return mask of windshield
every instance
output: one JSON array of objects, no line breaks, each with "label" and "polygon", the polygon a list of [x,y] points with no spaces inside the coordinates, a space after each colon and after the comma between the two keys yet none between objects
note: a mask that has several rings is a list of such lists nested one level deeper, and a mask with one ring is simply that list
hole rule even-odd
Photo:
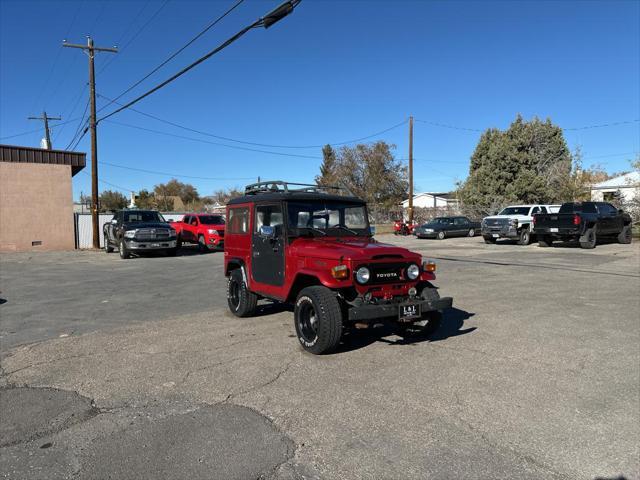
[{"label": "windshield", "polygon": [[589,202],[585,203],[564,203],[560,208],[559,213],[578,213],[582,212],[587,213],[597,213],[596,208],[594,203]]},{"label": "windshield", "polygon": [[530,209],[530,207],[507,207],[502,210],[499,214],[500,215],[524,215],[524,216],[528,215],[528,213]]},{"label": "windshield", "polygon": [[287,207],[289,224],[288,225],[289,233],[294,235],[306,230],[310,232],[319,230],[332,235],[370,235],[365,205],[335,201],[315,201],[311,202],[289,202]]},{"label": "windshield", "polygon": [[208,225],[224,225],[225,223],[224,219],[222,216],[218,215],[202,215],[198,217],[200,221],[201,224]]},{"label": "windshield", "polygon": [[162,215],[157,212],[153,211],[124,211],[123,214],[123,220],[125,223],[142,222],[166,222]]}]

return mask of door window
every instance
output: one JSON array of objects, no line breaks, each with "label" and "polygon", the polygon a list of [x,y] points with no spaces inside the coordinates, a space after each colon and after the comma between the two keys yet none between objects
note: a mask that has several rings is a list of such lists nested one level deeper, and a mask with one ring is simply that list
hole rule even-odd
[{"label": "door window", "polygon": [[190,222],[192,226],[197,226],[198,224],[198,222],[197,217],[193,216],[195,217],[191,217],[191,222]]},{"label": "door window", "polygon": [[259,232],[261,226],[271,226],[275,228],[277,234],[282,233],[283,217],[281,205],[262,205],[256,207],[255,224],[255,233]]},{"label": "door window", "polygon": [[536,206],[537,207],[534,207],[531,211],[530,216],[532,216],[537,213],[540,213],[540,208]]},{"label": "door window", "polygon": [[466,219],[462,218],[455,218],[454,220],[454,224],[457,226],[463,226],[467,224],[467,223]]},{"label": "door window", "polygon": [[191,217],[187,215],[188,216],[185,216],[182,220],[182,221],[184,224],[188,224],[190,223],[190,219]]},{"label": "door window", "polygon": [[249,229],[249,207],[238,207],[234,208],[229,208],[229,215],[227,232],[230,234],[246,234]]}]

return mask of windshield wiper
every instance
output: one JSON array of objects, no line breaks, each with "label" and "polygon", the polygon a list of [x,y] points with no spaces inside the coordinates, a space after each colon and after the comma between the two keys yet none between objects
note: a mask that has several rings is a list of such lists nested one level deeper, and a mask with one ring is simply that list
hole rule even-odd
[{"label": "windshield wiper", "polygon": [[341,225],[336,225],[330,228],[340,228],[348,231],[356,236],[359,236],[358,232],[355,231],[345,226]]},{"label": "windshield wiper", "polygon": [[320,233],[324,236],[328,235],[327,234],[326,232],[322,230],[315,227],[312,227],[309,226],[305,227],[300,227],[303,228],[315,231]]}]

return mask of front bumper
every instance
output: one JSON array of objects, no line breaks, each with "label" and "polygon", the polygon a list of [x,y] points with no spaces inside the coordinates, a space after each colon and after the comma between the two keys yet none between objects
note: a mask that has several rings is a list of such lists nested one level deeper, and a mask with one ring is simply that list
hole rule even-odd
[{"label": "front bumper", "polygon": [[166,240],[165,239],[159,240],[151,240],[137,241],[134,239],[129,240],[125,239],[125,244],[128,250],[161,250],[173,248],[177,248],[176,239]]},{"label": "front bumper", "polygon": [[[373,320],[394,317],[397,319],[400,304],[391,302],[382,304],[371,304],[353,307],[349,309],[348,317],[350,321],[366,322]],[[413,303],[420,303],[422,314],[443,310],[452,307],[452,297],[444,297],[437,300],[428,301],[424,300],[417,300]]]},{"label": "front bumper", "polygon": [[[499,238],[516,238],[519,236],[518,231],[516,227],[512,225],[508,225],[504,225],[486,226],[482,226],[481,230],[482,236],[488,237]],[[495,237],[496,234],[499,237]]]},{"label": "front bumper", "polygon": [[432,232],[416,231],[414,233],[417,238],[436,238],[438,232]]}]

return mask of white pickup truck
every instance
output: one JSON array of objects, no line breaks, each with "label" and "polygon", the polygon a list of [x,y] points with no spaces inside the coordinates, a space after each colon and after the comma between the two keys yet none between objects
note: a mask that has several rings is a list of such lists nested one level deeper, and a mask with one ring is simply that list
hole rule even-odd
[{"label": "white pickup truck", "polygon": [[486,243],[494,243],[500,238],[504,238],[517,239],[519,245],[527,245],[531,242],[531,238],[533,229],[533,215],[537,213],[557,213],[561,205],[537,205],[515,205],[506,207],[496,215],[486,217],[482,220],[481,227],[481,232]]}]

